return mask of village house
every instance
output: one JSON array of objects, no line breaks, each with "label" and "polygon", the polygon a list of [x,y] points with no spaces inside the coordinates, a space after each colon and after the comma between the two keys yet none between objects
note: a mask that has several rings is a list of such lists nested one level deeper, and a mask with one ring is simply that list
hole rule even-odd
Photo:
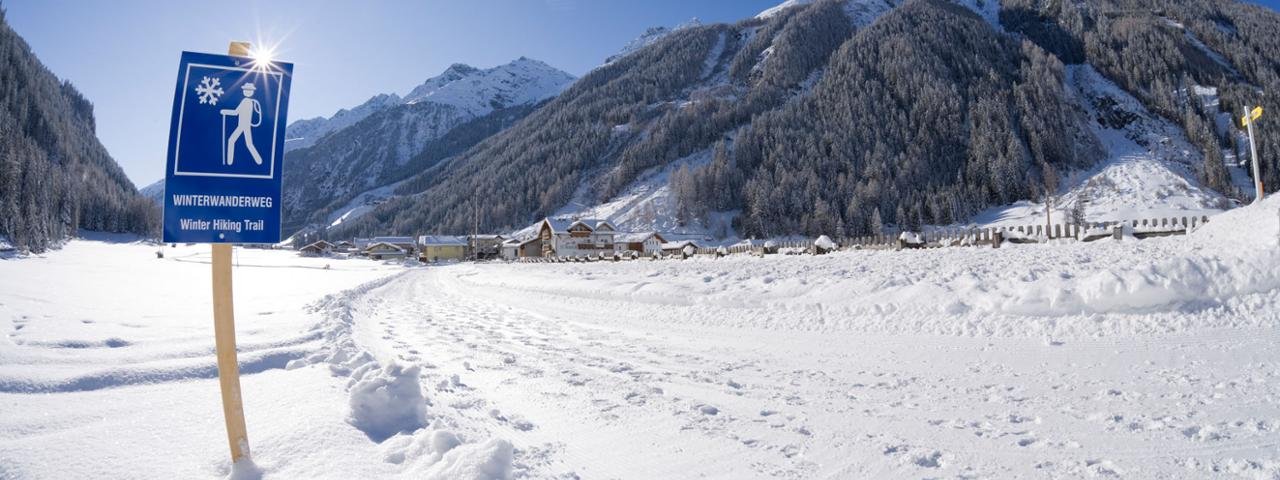
[{"label": "village house", "polygon": [[540,257],[542,254],[541,241],[537,236],[526,240],[512,239],[505,241],[502,245],[502,258],[506,260],[515,260],[520,258],[535,257]]},{"label": "village house", "polygon": [[338,242],[334,244],[332,251],[340,253],[349,253],[355,251],[356,247],[354,243],[350,241],[343,240]]},{"label": "village house", "polygon": [[538,238],[541,242],[542,257],[566,257],[595,255],[603,253],[614,254],[614,237],[617,229],[606,220],[584,219],[574,220],[545,218],[540,225]]},{"label": "village house", "polygon": [[375,260],[394,259],[403,258],[409,255],[409,251],[397,245],[384,242],[376,242],[369,245],[362,253],[371,259]]},{"label": "village house", "polygon": [[404,250],[408,254],[415,253],[417,244],[416,239],[412,237],[400,237],[386,236],[384,237],[375,237],[371,239],[371,244],[376,243],[386,243],[397,246]]},{"label": "village house", "polygon": [[635,253],[641,255],[650,255],[662,252],[662,245],[666,240],[659,234],[655,232],[644,232],[640,233],[630,233],[618,234],[615,239],[615,248],[618,253]]},{"label": "village house", "polygon": [[681,255],[683,251],[686,247],[691,246],[695,249],[700,247],[692,240],[680,240],[678,241],[667,242],[662,244],[661,249],[664,255]]},{"label": "village house", "polygon": [[500,235],[490,234],[483,234],[479,235],[471,235],[467,237],[471,251],[471,256],[478,260],[484,260],[498,258],[501,254],[501,249],[504,241],[504,237]]},{"label": "village house", "polygon": [[455,261],[467,259],[468,254],[468,241],[464,237],[437,235],[427,235],[419,237],[419,260],[423,262]]},{"label": "village house", "polygon": [[334,249],[334,245],[324,240],[321,240],[307,245],[299,249],[300,254],[303,256],[322,256],[328,254]]}]

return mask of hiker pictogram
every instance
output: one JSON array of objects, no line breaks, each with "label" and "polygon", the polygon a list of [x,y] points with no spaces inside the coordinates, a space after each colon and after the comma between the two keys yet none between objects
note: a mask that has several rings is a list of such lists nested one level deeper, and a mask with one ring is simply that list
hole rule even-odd
[{"label": "hiker pictogram", "polygon": [[[260,125],[262,121],[262,112],[260,103],[253,97],[256,87],[253,83],[246,83],[241,87],[244,97],[235,109],[223,109],[219,112],[222,116],[223,138],[226,138],[223,159],[223,164],[229,166],[234,165],[235,147],[237,140],[243,138],[245,146],[256,164],[261,165],[263,161],[261,156],[255,146],[251,129]],[[230,136],[226,136],[227,117],[234,117],[235,127]]]}]

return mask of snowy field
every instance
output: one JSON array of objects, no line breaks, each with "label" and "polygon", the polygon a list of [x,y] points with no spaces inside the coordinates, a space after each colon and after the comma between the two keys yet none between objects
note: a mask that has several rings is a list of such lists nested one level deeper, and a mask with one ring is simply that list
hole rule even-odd
[{"label": "snowy field", "polygon": [[[1277,199],[1223,214],[1189,237],[893,252],[847,252],[821,256],[576,264],[465,264],[442,267],[406,267],[359,260],[306,259],[281,251],[237,250],[236,305],[249,436],[257,466],[269,478],[1123,478],[1278,478],[1280,472],[1280,254]],[[76,240],[44,257],[0,261],[0,471],[0,478],[212,478],[229,474],[213,356],[207,246],[172,249],[159,261],[149,246]]]}]

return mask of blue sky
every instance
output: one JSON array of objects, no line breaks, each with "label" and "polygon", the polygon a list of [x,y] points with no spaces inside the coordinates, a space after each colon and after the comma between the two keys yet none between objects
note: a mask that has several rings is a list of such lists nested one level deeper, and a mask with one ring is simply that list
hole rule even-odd
[{"label": "blue sky", "polygon": [[673,26],[696,16],[705,22],[734,21],[754,15],[782,0],[468,0],[339,2],[335,1],[207,1],[5,0],[8,21],[56,75],[68,79],[94,103],[99,138],[139,188],[162,178],[175,75],[181,50],[225,53],[229,39],[279,42],[278,57],[295,64],[290,120],[331,114],[340,108],[355,106],[377,93],[395,92],[401,94],[456,62],[487,68],[527,55],[580,77],[652,25]]},{"label": "blue sky", "polygon": [[[54,73],[73,82],[95,105],[99,137],[139,188],[162,177],[173,88],[180,50],[224,53],[229,39],[279,44],[279,58],[296,63],[290,119],[329,115],[341,108],[355,106],[375,94],[391,92],[402,94],[456,62],[489,68],[525,55],[581,76],[651,26],[673,26],[696,16],[707,23],[737,21],[776,4],[782,0],[575,0],[283,1],[55,0],[5,0],[8,21]],[[1280,9],[1280,0],[1264,0],[1257,3]]]}]

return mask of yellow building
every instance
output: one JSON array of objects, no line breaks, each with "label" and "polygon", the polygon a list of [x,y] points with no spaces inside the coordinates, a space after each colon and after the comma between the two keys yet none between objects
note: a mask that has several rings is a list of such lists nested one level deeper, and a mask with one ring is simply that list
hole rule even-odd
[{"label": "yellow building", "polygon": [[466,260],[468,253],[468,244],[465,238],[454,236],[427,235],[419,237],[419,261],[432,263],[446,261],[455,261]]}]

